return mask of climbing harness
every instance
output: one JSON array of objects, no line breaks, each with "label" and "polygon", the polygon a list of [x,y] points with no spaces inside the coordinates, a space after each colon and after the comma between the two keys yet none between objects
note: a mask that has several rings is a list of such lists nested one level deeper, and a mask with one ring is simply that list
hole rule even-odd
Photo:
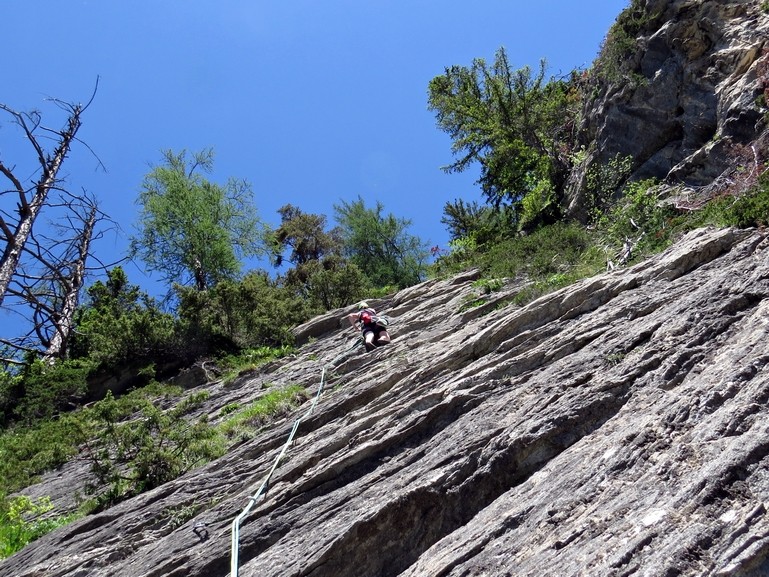
[{"label": "climbing harness", "polygon": [[317,392],[309,409],[294,422],[292,429],[286,442],[274,462],[271,469],[265,476],[256,494],[250,497],[247,505],[232,523],[231,564],[231,570],[230,577],[238,577],[239,571],[239,535],[241,522],[249,513],[256,502],[263,497],[269,486],[269,482],[273,474],[292,442],[300,423],[313,412],[324,389],[326,367],[333,364],[355,347],[360,345],[359,339],[355,339],[353,343],[334,359],[323,366],[320,384]]}]

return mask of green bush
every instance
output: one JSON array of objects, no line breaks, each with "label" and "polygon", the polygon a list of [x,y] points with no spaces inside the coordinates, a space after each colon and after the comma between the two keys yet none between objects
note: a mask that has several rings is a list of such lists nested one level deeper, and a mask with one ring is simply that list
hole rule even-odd
[{"label": "green bush", "polygon": [[241,281],[222,281],[208,291],[199,291],[186,287],[177,287],[179,302],[178,312],[182,331],[189,346],[211,352],[224,351],[236,352],[241,349],[257,348],[263,346],[274,346],[293,345],[294,339],[291,329],[309,317],[308,303],[274,281],[264,272],[249,272]]},{"label": "green bush", "polygon": [[473,235],[452,239],[449,243],[449,251],[440,254],[432,266],[430,271],[432,276],[439,277],[444,277],[474,267],[479,254],[479,247]]},{"label": "green bush", "polygon": [[648,12],[647,4],[640,0],[632,0],[629,6],[622,11],[610,29],[601,47],[598,57],[595,62],[595,68],[601,77],[610,82],[619,82],[623,80],[631,80],[635,82],[642,82],[640,76],[629,69],[629,63],[633,61],[633,55],[639,50],[638,39],[641,34],[649,31],[650,26],[657,16]]},{"label": "green bush", "polygon": [[698,223],[705,224],[712,224],[718,226],[734,226],[743,228],[769,225],[769,174],[765,173],[759,180],[758,184],[746,193],[740,196],[725,196],[717,198],[706,205],[699,213],[694,216]]},{"label": "green bush", "polygon": [[594,222],[600,219],[604,213],[610,209],[620,195],[622,187],[632,172],[633,161],[631,156],[622,156],[618,154],[607,162],[594,164],[588,170],[586,176],[586,204],[585,211],[590,220]]},{"label": "green bush", "polygon": [[88,359],[79,359],[55,362],[52,366],[43,360],[32,361],[19,375],[0,379],[0,406],[3,412],[3,423],[7,424],[13,421],[21,421],[29,423],[37,420],[49,418],[64,411],[77,407],[85,398],[88,389],[87,378],[97,365]]},{"label": "green bush", "polygon": [[[24,423],[15,423],[0,432],[0,492],[12,493],[36,482],[40,475],[65,463],[79,451],[80,445],[96,436],[96,425],[99,419],[94,416],[95,407],[88,407],[51,418]],[[124,419],[134,414],[152,398],[158,399],[162,398],[169,399],[182,393],[179,387],[169,387],[155,382],[145,387],[132,392],[118,399],[113,399],[113,412],[116,419]]]},{"label": "green bush", "polygon": [[88,359],[104,366],[115,366],[128,362],[154,361],[176,348],[174,319],[170,314],[162,312],[157,302],[141,291],[138,286],[129,284],[126,274],[119,266],[109,271],[107,282],[98,281],[88,289],[88,301],[77,310],[75,317],[76,330],[70,342],[70,357]]},{"label": "green bush", "polygon": [[[222,454],[222,448],[211,441],[216,435],[204,416],[193,420],[187,417],[188,413],[199,407],[208,397],[208,392],[203,392],[188,397],[171,409],[164,411],[147,399],[137,399],[134,407],[113,398],[111,394],[94,405],[92,414],[93,422],[92,429],[98,433],[95,439],[87,441],[87,453],[96,482],[89,487],[90,492],[102,491],[97,498],[101,506],[109,506],[125,498],[158,486],[177,477],[198,465]],[[126,421],[127,413],[133,407],[137,412]]]},{"label": "green bush", "polygon": [[639,257],[661,251],[671,243],[673,229],[670,225],[677,215],[676,210],[668,204],[662,203],[655,192],[656,181],[651,180],[631,182],[624,188],[622,197],[608,208],[598,219],[596,225],[608,247],[615,251],[621,249],[626,242],[630,242],[634,247],[634,256]]},{"label": "green bush", "polygon": [[346,306],[353,302],[361,300],[363,296],[370,293],[372,286],[369,280],[359,267],[337,257],[327,257],[322,260],[311,260],[305,263],[297,264],[294,268],[287,271],[285,279],[285,287],[293,291],[309,305],[308,316],[312,314],[319,314],[329,310]]},{"label": "green bush", "polygon": [[253,349],[248,349],[241,351],[237,354],[224,356],[217,362],[224,373],[223,381],[227,382],[232,380],[237,376],[245,371],[252,370],[271,361],[281,358],[290,354],[296,350],[291,346],[286,345],[278,347],[270,347],[266,346]]},{"label": "green bush", "polygon": [[5,558],[20,550],[28,544],[49,532],[73,520],[74,516],[40,517],[54,508],[48,497],[33,500],[26,496],[17,496],[10,498],[0,495],[0,538],[0,560]]},{"label": "green bush", "polygon": [[557,206],[558,202],[557,196],[552,184],[548,179],[540,179],[523,197],[521,201],[520,208],[519,226],[521,230],[528,230],[534,225],[544,222],[552,222],[557,219],[559,211]]},{"label": "green bush", "polygon": [[[603,268],[605,261],[595,246],[595,234],[576,223],[561,222],[540,227],[528,235],[502,236],[479,247],[471,237],[453,241],[454,250],[447,255],[442,255],[434,264],[434,274],[440,275],[470,268],[479,268],[483,279],[519,278],[531,280],[534,284],[520,294],[518,302],[527,302],[536,296],[594,274]],[[494,281],[480,281],[484,283]]]},{"label": "green bush", "polygon": [[522,275],[538,279],[567,270],[579,264],[583,253],[590,246],[592,241],[589,232],[577,224],[560,222],[552,225],[541,227],[529,235],[512,237],[501,241],[492,246],[480,259],[483,276],[498,277],[513,277]]},{"label": "green bush", "polygon": [[65,415],[57,419],[38,422],[34,426],[17,424],[0,432],[0,492],[12,493],[36,482],[38,476],[63,464],[77,453],[77,444],[82,440],[83,430],[75,415]]}]

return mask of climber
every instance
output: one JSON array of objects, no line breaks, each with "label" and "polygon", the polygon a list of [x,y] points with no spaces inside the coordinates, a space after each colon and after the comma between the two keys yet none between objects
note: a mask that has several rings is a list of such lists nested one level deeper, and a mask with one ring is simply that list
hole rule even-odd
[{"label": "climber", "polygon": [[358,312],[350,313],[347,317],[351,325],[361,331],[363,337],[366,350],[370,351],[379,346],[390,343],[390,336],[386,329],[387,322],[385,318],[377,315],[376,311],[372,308],[363,300],[358,306]]}]

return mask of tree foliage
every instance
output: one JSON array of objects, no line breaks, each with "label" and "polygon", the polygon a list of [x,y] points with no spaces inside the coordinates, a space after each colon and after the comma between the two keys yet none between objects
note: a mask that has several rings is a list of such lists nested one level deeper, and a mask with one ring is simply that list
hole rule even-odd
[{"label": "tree foliage", "polygon": [[344,307],[362,299],[371,289],[371,282],[359,267],[338,255],[333,255],[320,260],[311,261],[288,271],[285,278],[286,286],[297,291],[300,296],[307,299],[313,313],[320,313],[332,309]]},{"label": "tree foliage", "polygon": [[478,162],[481,171],[478,183],[489,203],[497,207],[503,204],[514,206],[519,213],[519,227],[530,227],[543,220],[553,220],[558,214],[558,192],[565,178],[568,162],[566,152],[571,142],[575,107],[575,101],[568,82],[555,79],[545,81],[545,61],[536,74],[528,67],[512,70],[505,50],[501,48],[497,51],[494,63],[490,65],[483,59],[475,59],[470,67],[452,65],[429,83],[429,109],[435,112],[438,126],[453,139],[452,150],[457,159],[443,169],[449,172],[461,172]]},{"label": "tree foliage", "polygon": [[336,220],[339,225],[343,242],[342,254],[366,275],[375,286],[382,287],[392,285],[403,288],[416,284],[425,277],[428,247],[419,237],[409,233],[410,220],[396,217],[392,214],[383,215],[384,205],[377,201],[375,208],[367,208],[362,198],[358,197],[357,201],[349,202],[343,201],[334,207]]},{"label": "tree foliage", "polygon": [[170,284],[192,285],[198,290],[204,290],[225,279],[235,278],[241,269],[241,258],[264,252],[264,231],[253,204],[252,190],[248,182],[231,179],[223,186],[211,183],[200,175],[198,171],[211,172],[213,165],[213,152],[209,149],[188,157],[185,151],[178,153],[167,151],[163,153],[165,165],[154,168],[145,178],[138,200],[141,210],[138,226],[138,234],[132,238],[131,246],[132,254],[145,262],[148,270],[161,272],[164,281]]},{"label": "tree foliage", "polygon": [[279,267],[283,262],[283,251],[290,250],[288,261],[295,265],[302,265],[312,261],[319,261],[325,256],[339,252],[341,245],[339,231],[333,230],[329,232],[325,231],[327,219],[325,215],[312,214],[304,212],[299,208],[287,203],[277,211],[281,217],[281,223],[274,233],[274,253],[275,265]]},{"label": "tree foliage", "polygon": [[263,271],[251,271],[240,280],[224,280],[210,290],[202,292],[189,287],[178,287],[179,302],[178,313],[182,325],[181,332],[187,345],[203,350],[226,350],[254,348],[261,346],[278,346],[295,343],[291,329],[309,317],[308,303],[272,279]]},{"label": "tree foliage", "polygon": [[171,315],[162,311],[157,302],[135,285],[131,285],[122,267],[116,267],[108,272],[106,281],[97,281],[87,289],[86,302],[76,311],[75,318],[76,331],[72,339],[70,354],[72,358],[87,358],[103,366],[118,366],[130,361],[136,363],[158,359],[168,354],[175,339],[175,320]]},{"label": "tree foliage", "polygon": [[[101,505],[111,505],[125,498],[158,486],[177,477],[201,463],[218,456],[217,448],[208,442],[215,434],[204,415],[195,419],[189,417],[189,413],[200,406],[208,397],[207,391],[191,395],[165,412],[148,399],[140,398],[133,406],[118,402],[111,394],[94,405],[92,427],[100,433],[96,438],[87,442],[86,451],[95,480],[89,488],[92,493],[102,491],[98,498]],[[138,413],[140,418],[126,420],[130,413]]]},{"label": "tree foliage", "polygon": [[275,244],[275,266],[279,266],[283,263],[282,253],[290,249],[288,261],[294,265],[285,272],[284,281],[286,287],[308,302],[313,313],[343,307],[362,298],[370,287],[370,282],[359,268],[347,260],[343,255],[343,242],[341,228],[326,231],[326,215],[308,214],[289,204],[279,209],[281,224],[274,234]]},{"label": "tree foliage", "polygon": [[444,206],[441,222],[446,226],[452,241],[471,238],[475,244],[480,246],[512,234],[516,231],[517,215],[514,210],[506,206],[501,206],[496,208],[485,205],[481,205],[475,201],[467,203],[460,199],[453,202],[447,202]]}]

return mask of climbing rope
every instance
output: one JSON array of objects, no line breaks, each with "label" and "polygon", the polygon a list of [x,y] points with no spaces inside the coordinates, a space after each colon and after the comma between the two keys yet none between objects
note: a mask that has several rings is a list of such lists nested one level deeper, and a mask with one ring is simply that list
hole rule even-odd
[{"label": "climbing rope", "polygon": [[305,413],[295,420],[287,441],[273,463],[272,467],[265,476],[256,494],[250,497],[247,505],[232,523],[231,566],[231,572],[230,577],[239,577],[239,541],[240,525],[242,521],[249,513],[256,502],[263,497],[269,486],[269,481],[292,442],[301,422],[313,412],[323,391],[327,366],[332,365],[339,359],[361,343],[360,339],[355,339],[353,344],[332,360],[323,366],[319,387],[311,405]]}]

